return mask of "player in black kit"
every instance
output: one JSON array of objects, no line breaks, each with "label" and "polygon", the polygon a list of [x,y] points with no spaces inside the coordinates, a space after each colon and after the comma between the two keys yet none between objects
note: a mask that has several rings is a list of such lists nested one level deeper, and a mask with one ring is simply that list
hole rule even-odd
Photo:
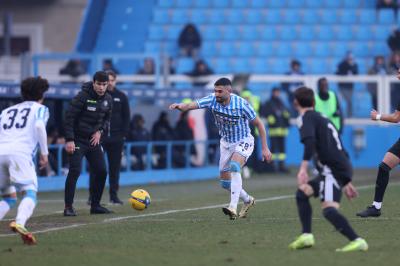
[{"label": "player in black kit", "polygon": [[[330,121],[314,111],[314,93],[312,89],[305,87],[301,87],[295,91],[295,97],[294,104],[300,115],[299,120],[300,139],[304,146],[304,150],[303,159],[297,176],[298,188],[296,195],[296,200],[299,216],[302,226],[302,234],[293,242],[288,247],[294,250],[312,247],[315,243],[311,228],[312,216],[312,209],[309,200],[310,196],[320,197],[323,215],[336,229],[350,240],[350,243],[342,248],[335,250],[341,252],[356,251],[360,250],[365,252],[368,248],[368,243],[357,235],[347,220],[338,210],[342,192],[342,188],[346,196],[351,199],[357,196],[357,192],[351,182],[352,176],[352,167],[347,154],[343,148],[339,135],[335,127]],[[315,153],[318,159],[319,177],[309,181],[309,177],[307,172],[309,159],[312,159]]]},{"label": "player in black kit", "polygon": [[[374,199],[373,203],[364,210],[357,213],[356,215],[362,217],[379,217],[381,214],[381,210],[383,199],[389,180],[390,171],[400,163],[400,139],[398,139],[389,150],[388,150],[379,166],[378,172],[376,180]],[[371,111],[370,116],[371,119],[377,121],[381,120],[386,122],[395,123],[400,123],[400,102],[394,113],[390,114],[381,114],[374,110]],[[397,77],[400,81],[400,69],[397,74]]]}]

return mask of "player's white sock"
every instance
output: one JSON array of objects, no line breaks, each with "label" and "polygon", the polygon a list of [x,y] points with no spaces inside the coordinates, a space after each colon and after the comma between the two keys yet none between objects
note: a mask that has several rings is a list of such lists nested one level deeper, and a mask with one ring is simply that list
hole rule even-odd
[{"label": "player's white sock", "polygon": [[231,175],[231,201],[229,207],[235,209],[236,211],[238,203],[239,199],[242,189],[242,180],[240,172],[232,172]]},{"label": "player's white sock", "polygon": [[36,205],[35,201],[32,198],[28,197],[24,197],[19,205],[16,219],[16,223],[21,225],[24,226],[25,226],[26,221],[30,218]]},{"label": "player's white sock", "polygon": [[379,209],[377,210],[381,209],[382,205],[382,202],[379,202],[373,201],[372,205],[377,209]]},{"label": "player's white sock", "polygon": [[244,201],[242,202],[248,203],[250,201],[250,197],[248,193],[243,189],[242,189],[240,193],[240,198]]},{"label": "player's white sock", "polygon": [[0,220],[4,218],[4,217],[10,209],[10,208],[9,204],[5,201],[3,200],[1,201],[0,202]]}]

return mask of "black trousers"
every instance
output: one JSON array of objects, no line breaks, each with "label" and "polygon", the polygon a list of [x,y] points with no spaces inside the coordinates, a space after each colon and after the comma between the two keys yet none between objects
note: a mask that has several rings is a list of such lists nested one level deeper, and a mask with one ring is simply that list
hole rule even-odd
[{"label": "black trousers", "polygon": [[[120,170],[121,166],[122,152],[124,146],[124,142],[122,139],[117,141],[105,141],[102,145],[103,149],[106,154],[108,162],[109,183],[109,187],[110,199],[117,197],[117,193],[119,188]],[[94,171],[90,171],[90,187],[89,191],[91,196],[93,193],[93,188],[95,187],[95,183],[96,179]]]},{"label": "black trousers", "polygon": [[76,184],[81,172],[82,166],[82,160],[85,156],[90,166],[91,171],[96,177],[93,183],[92,191],[91,206],[98,206],[100,203],[106,180],[107,174],[103,151],[100,145],[95,146],[91,146],[88,140],[76,140],[75,143],[76,148],[75,152],[71,155],[69,155],[69,170],[65,185],[65,206],[72,206],[74,198],[76,188]]}]

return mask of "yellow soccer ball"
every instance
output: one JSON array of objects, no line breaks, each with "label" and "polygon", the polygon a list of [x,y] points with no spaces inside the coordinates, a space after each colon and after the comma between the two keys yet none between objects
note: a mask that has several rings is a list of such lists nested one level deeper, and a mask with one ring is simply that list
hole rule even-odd
[{"label": "yellow soccer ball", "polygon": [[142,189],[136,189],[138,190],[134,190],[131,194],[131,198],[130,196],[129,201],[131,205],[131,207],[137,210],[143,210],[147,208],[150,204],[151,200],[150,196],[148,192]]}]

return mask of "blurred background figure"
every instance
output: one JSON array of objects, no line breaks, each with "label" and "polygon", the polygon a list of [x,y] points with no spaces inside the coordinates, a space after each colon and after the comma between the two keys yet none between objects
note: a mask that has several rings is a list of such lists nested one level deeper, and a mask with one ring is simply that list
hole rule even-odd
[{"label": "blurred background figure", "polygon": [[113,63],[112,59],[105,59],[104,58],[102,67],[103,71],[111,71],[117,75],[120,73],[116,68]]},{"label": "blurred background figure", "polygon": [[60,75],[68,75],[72,77],[72,78],[76,78],[79,77],[79,76],[87,73],[86,69],[82,63],[81,60],[77,59],[72,59],[68,61],[65,67],[61,68],[59,72]]},{"label": "blurred background figure", "polygon": [[[170,123],[167,112],[163,111],[162,111],[159,116],[158,120],[153,124],[151,135],[152,133],[152,140],[157,141],[169,141],[173,140],[174,136],[174,131],[170,124]],[[166,168],[167,151],[166,144],[161,144],[159,145],[154,145],[154,151],[158,158],[157,159],[156,166],[155,168],[161,169]]]},{"label": "blurred background figure", "polygon": [[[390,84],[391,104],[391,109],[392,111],[396,110],[397,106],[400,101],[400,83],[395,82],[397,83],[392,83]],[[391,56],[389,64],[389,68],[388,70],[390,75],[397,75],[397,73],[400,67],[400,52],[396,52],[391,55]]]},{"label": "blurred background figure", "polygon": [[[181,141],[193,141],[194,137],[193,126],[189,120],[189,112],[182,112],[176,125],[174,131],[175,132],[174,136],[174,140]],[[184,145],[174,145],[173,154],[173,160],[174,166],[178,168],[182,168],[186,166],[186,161],[189,160],[189,166],[191,163],[191,156],[186,158],[186,150],[185,152],[186,146]],[[190,151],[189,154],[192,155],[197,155],[196,150],[193,142],[189,146]]]},{"label": "blurred background figure", "polygon": [[197,58],[199,50],[201,47],[202,40],[200,34],[194,24],[190,23],[185,25],[185,26],[181,32],[178,39],[178,44],[180,51],[180,55],[185,56],[196,58]]},{"label": "blurred background figure", "polygon": [[[369,76],[370,75],[386,75],[390,72],[389,71],[387,64],[385,63],[385,59],[383,56],[379,55],[374,58],[374,62],[372,66],[368,71]],[[377,109],[377,84],[375,83],[367,83],[367,88],[371,96],[372,101],[372,105],[375,110]]]},{"label": "blurred background figure", "polygon": [[378,12],[382,9],[392,9],[396,18],[397,18],[398,10],[398,1],[396,0],[377,0],[376,4],[376,8]]},{"label": "blurred background figure", "polygon": [[[205,61],[200,59],[201,60],[197,60],[192,71],[188,73],[188,75],[195,78],[198,77],[206,76],[214,74],[213,70],[210,68],[209,67]],[[196,79],[193,83],[193,86],[205,86],[207,83],[208,82],[196,81]]]},{"label": "blurred background figure", "polygon": [[[128,141],[135,142],[146,142],[152,140],[149,131],[144,127],[145,121],[141,114],[134,114],[131,121],[130,126],[128,137]],[[144,158],[147,152],[145,144],[140,146],[133,146],[130,151],[134,158],[133,160],[132,169],[135,170],[144,170],[145,168]]]},{"label": "blurred background figure", "polygon": [[[336,74],[339,75],[346,76],[353,75],[357,75],[358,73],[358,66],[356,62],[355,63],[353,55],[351,52],[347,52],[345,58],[338,64]],[[350,82],[340,82],[338,85],[341,94],[344,98],[347,104],[347,116],[350,117],[352,116],[352,100],[353,90],[354,84]]]},{"label": "blurred background figure", "polygon": [[318,79],[318,93],[315,94],[315,111],[320,113],[331,121],[336,128],[340,135],[343,129],[343,117],[340,106],[338,97],[336,95],[333,91],[329,89],[328,81],[325,77]]},{"label": "blurred background figure", "polygon": [[[294,91],[299,87],[303,85],[303,83],[301,82],[292,82],[290,83],[282,83],[282,89],[286,92],[290,105],[289,109],[290,111],[291,116],[293,117],[297,116],[297,111],[292,107],[292,103],[294,99]],[[304,73],[301,69],[301,63],[299,60],[295,59],[290,62],[290,70],[284,74],[291,76],[302,76],[305,74]]]},{"label": "blurred background figure", "polygon": [[[144,59],[142,68],[140,68],[137,72],[137,74],[144,75],[154,75],[155,73],[155,64],[153,59],[148,57]],[[142,82],[135,83],[138,84],[150,86],[154,86],[155,83],[153,82],[147,82],[142,81]]]},{"label": "blurred background figure", "polygon": [[268,127],[268,133],[272,155],[273,163],[277,162],[277,166],[273,166],[273,170],[276,172],[288,173],[289,171],[285,165],[286,155],[286,138],[288,134],[289,121],[290,117],[289,109],[285,106],[281,98],[281,92],[279,88],[276,87],[272,89],[272,93],[270,99],[264,103],[261,107],[261,117],[266,118],[267,123]]}]

